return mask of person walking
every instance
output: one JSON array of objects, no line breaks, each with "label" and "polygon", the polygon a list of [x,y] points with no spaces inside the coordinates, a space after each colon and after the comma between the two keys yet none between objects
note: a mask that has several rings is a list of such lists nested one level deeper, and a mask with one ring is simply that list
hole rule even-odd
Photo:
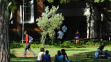
[{"label": "person walking", "polygon": [[27,48],[30,52],[32,52],[34,58],[36,54],[31,50],[30,45],[31,45],[32,39],[28,38],[30,37],[27,33],[27,31],[24,31],[25,38],[26,39],[21,41],[26,41],[26,42],[24,50],[24,56],[22,57],[26,57]]}]

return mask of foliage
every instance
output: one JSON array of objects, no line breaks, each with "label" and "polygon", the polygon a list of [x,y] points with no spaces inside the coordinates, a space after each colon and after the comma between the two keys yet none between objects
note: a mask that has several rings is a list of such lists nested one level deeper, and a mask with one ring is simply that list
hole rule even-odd
[{"label": "foliage", "polygon": [[106,40],[95,42],[91,40],[90,40],[85,44],[88,45],[94,46],[98,46],[102,45],[107,46],[111,44],[111,42],[110,42],[107,40]]},{"label": "foliage", "polygon": [[32,44],[40,44],[40,41],[33,41]]},{"label": "foliage", "polygon": [[89,41],[85,44],[88,45],[94,45],[95,43],[91,40],[87,40]]},{"label": "foliage", "polygon": [[25,44],[26,43],[10,43],[10,47],[11,49],[16,48],[24,48]]},{"label": "foliage", "polygon": [[104,0],[95,0],[93,1],[99,3],[100,2],[104,2]]},{"label": "foliage", "polygon": [[59,29],[64,19],[65,18],[61,15],[63,14],[56,14],[57,9],[58,11],[59,6],[55,7],[54,5],[49,11],[49,7],[46,7],[45,12],[46,13],[42,13],[42,17],[40,17],[37,19],[35,20],[39,23],[36,24],[41,27],[39,28],[41,28],[43,32],[41,33],[42,37],[41,35],[41,40],[42,46],[45,41],[45,38],[47,34],[49,35],[50,39],[54,39],[54,34],[55,30],[54,32],[55,29]]},{"label": "foliage", "polygon": [[[53,3],[57,2],[56,5],[59,1],[60,4],[68,3],[72,1],[73,0],[47,0],[49,3]],[[43,2],[46,1],[46,0],[42,0]]]},{"label": "foliage", "polygon": [[61,43],[60,46],[62,48],[70,48],[71,42],[72,41],[64,41],[62,45]]},{"label": "foliage", "polygon": [[[91,47],[96,47],[102,45],[106,46],[110,46],[111,44],[111,42],[110,42],[106,40],[95,42],[94,42],[91,40],[90,40],[86,43],[85,44],[81,44],[71,43],[71,41],[64,41],[62,45],[58,40],[54,40],[52,43],[52,40],[46,40],[46,43],[45,48],[73,48],[77,47],[78,48]],[[25,44],[26,43],[21,43],[13,42],[15,43],[10,43],[10,48],[24,48]],[[42,47],[40,43],[38,44],[35,42],[40,42],[38,41],[34,41],[35,43],[31,44],[31,48],[41,48]]]},{"label": "foliage", "polygon": [[[10,47],[11,49],[16,48],[24,48],[25,44],[26,43],[10,43]],[[34,48],[41,48],[42,47],[41,44],[31,44],[31,46],[29,47]],[[45,48],[56,48],[58,46],[50,45],[45,45]]]},{"label": "foliage", "polygon": [[100,46],[101,45],[101,41],[97,42],[96,41],[95,46]]}]

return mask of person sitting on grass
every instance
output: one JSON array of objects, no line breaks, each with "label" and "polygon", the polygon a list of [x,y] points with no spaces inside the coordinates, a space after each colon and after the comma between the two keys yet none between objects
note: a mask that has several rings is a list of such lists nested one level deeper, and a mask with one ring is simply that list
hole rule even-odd
[{"label": "person sitting on grass", "polygon": [[43,55],[43,57],[45,60],[45,62],[51,62],[51,60],[50,55],[48,50],[46,50],[46,55]]},{"label": "person sitting on grass", "polygon": [[43,58],[44,52],[44,48],[42,48],[41,47],[40,52],[38,55],[37,61],[34,62],[43,62]]},{"label": "person sitting on grass", "polygon": [[[67,55],[65,51],[65,49],[63,49],[61,50],[63,57],[63,61],[65,62],[69,62],[68,56]],[[65,58],[66,56],[67,60]]]},{"label": "person sitting on grass", "polygon": [[55,61],[53,62],[63,62],[63,54],[62,56],[60,51],[56,52],[59,54],[55,55]]},{"label": "person sitting on grass", "polygon": [[104,46],[102,45],[96,50],[95,54],[95,58],[111,58],[111,56],[108,51],[109,50],[105,50],[104,54],[103,52]]}]

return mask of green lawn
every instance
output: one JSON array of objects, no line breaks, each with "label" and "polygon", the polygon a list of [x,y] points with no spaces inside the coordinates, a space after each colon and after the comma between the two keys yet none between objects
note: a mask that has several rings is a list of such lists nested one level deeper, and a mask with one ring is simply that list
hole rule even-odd
[{"label": "green lawn", "polygon": [[[78,57],[69,57],[69,60],[74,60],[76,62],[111,62],[111,59],[100,59],[90,58]],[[25,57],[27,58],[22,57],[18,57],[16,58],[11,58],[11,61],[9,62],[33,62],[38,59],[35,57]],[[51,60],[54,61],[54,57],[52,57]]]},{"label": "green lawn", "polygon": [[[95,52],[97,49],[98,48],[63,48],[65,49],[68,56],[84,56],[88,55],[88,54],[93,56]],[[34,57],[29,58],[31,57],[22,58],[24,57],[20,57],[18,56],[23,56],[24,48],[18,48],[16,49],[10,49],[10,50],[12,54],[12,50],[14,52],[15,56],[12,56],[11,61],[12,62],[26,62],[24,61],[29,62],[33,62],[38,58]],[[106,62],[111,62],[111,60],[109,59],[97,59],[91,58],[77,57],[71,57],[68,59],[73,60],[74,60],[78,62],[103,62],[108,61]],[[49,50],[49,52],[51,56],[55,56],[56,53],[57,55],[57,51],[63,49],[61,48],[45,48],[45,50]],[[40,49],[38,48],[32,48],[33,51],[38,55],[38,54],[40,51]],[[111,55],[111,47],[105,47],[104,50],[106,50],[107,49]],[[27,55],[33,56],[32,55],[28,50]],[[54,60],[54,57],[52,57],[52,60]]]}]

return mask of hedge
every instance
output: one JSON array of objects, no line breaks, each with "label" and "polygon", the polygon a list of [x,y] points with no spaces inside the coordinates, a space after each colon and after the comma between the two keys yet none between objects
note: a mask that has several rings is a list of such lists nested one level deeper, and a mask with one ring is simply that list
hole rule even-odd
[{"label": "hedge", "polygon": [[[91,40],[90,39],[87,43],[83,44],[77,44],[73,42],[71,44],[71,41],[64,41],[64,43],[62,44],[59,42],[52,42],[52,45],[51,43],[48,43],[52,41],[47,42],[49,41],[47,41],[46,45],[45,43],[45,48],[71,48],[78,47],[76,48],[89,47],[97,47],[101,45],[107,46],[111,45],[111,42],[110,42],[106,40],[95,42],[94,42]],[[26,43],[10,43],[10,48],[24,48],[25,44]],[[33,43],[32,45],[31,43],[31,48],[41,48],[42,47],[41,44],[39,44]]]}]

